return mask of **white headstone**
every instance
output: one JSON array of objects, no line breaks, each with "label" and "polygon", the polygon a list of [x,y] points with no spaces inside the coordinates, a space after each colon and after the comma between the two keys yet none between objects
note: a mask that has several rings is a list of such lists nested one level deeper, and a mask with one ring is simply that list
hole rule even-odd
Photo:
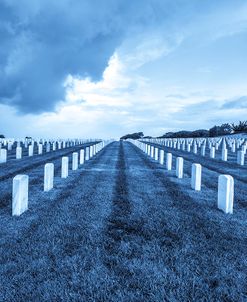
[{"label": "white headstone", "polygon": [[225,148],[223,148],[222,151],[222,161],[227,161],[228,150]]},{"label": "white headstone", "polygon": [[6,163],[7,161],[7,150],[5,149],[0,149],[0,163]]},{"label": "white headstone", "polygon": [[211,147],[210,152],[210,158],[215,158],[215,147]]},{"label": "white headstone", "polygon": [[218,208],[222,210],[226,213],[233,213],[234,190],[234,180],[232,176],[228,175],[220,175],[218,179]]},{"label": "white headstone", "polygon": [[53,188],[54,176],[54,164],[52,163],[47,163],[46,165],[45,163],[44,172],[44,191],[48,191],[52,189]]},{"label": "white headstone", "polygon": [[38,144],[38,153],[39,155],[42,154],[43,150],[43,145],[42,144]]},{"label": "white headstone", "polygon": [[244,151],[238,151],[237,154],[237,164],[242,165],[244,165],[244,159],[245,155]]},{"label": "white headstone", "polygon": [[18,216],[28,209],[28,179],[29,179],[27,175],[18,175],[13,178],[12,198],[12,215],[14,215]]},{"label": "white headstone", "polygon": [[46,147],[46,152],[50,152],[50,144],[51,143],[47,142]]},{"label": "white headstone", "polygon": [[201,189],[201,171],[202,169],[200,164],[198,164],[194,163],[193,165],[192,163],[191,180],[191,188],[197,191],[200,191]]},{"label": "white headstone", "polygon": [[67,157],[62,157],[62,161],[61,172],[61,176],[62,178],[66,178],[68,177],[69,163],[69,158]]},{"label": "white headstone", "polygon": [[72,157],[72,170],[77,170],[78,168],[78,153],[77,152],[73,152]]},{"label": "white headstone", "polygon": [[159,161],[159,162],[162,166],[164,163],[164,150],[160,150]]},{"label": "white headstone", "polygon": [[176,162],[176,176],[179,178],[183,178],[183,158],[181,157],[177,157]]},{"label": "white headstone", "polygon": [[152,146],[148,145],[148,154],[147,152],[148,156],[151,156],[151,147]]},{"label": "white headstone", "polygon": [[156,146],[155,150],[155,154],[154,158],[157,162],[158,160],[158,158],[159,150]]},{"label": "white headstone", "polygon": [[16,159],[21,159],[22,157],[22,147],[17,147],[16,150]]},{"label": "white headstone", "polygon": [[85,154],[85,159],[86,161],[89,160],[90,156],[90,148],[88,147],[86,147]]},{"label": "white headstone", "polygon": [[84,164],[84,158],[85,154],[84,149],[81,149],[80,152],[80,164]]},{"label": "white headstone", "polygon": [[197,154],[197,145],[198,144],[194,143],[193,148],[193,153],[196,154]]},{"label": "white headstone", "polygon": [[33,145],[29,145],[28,150],[28,156],[33,156]]},{"label": "white headstone", "polygon": [[172,168],[172,153],[167,153],[166,160],[166,168],[167,170],[171,170]]},{"label": "white headstone", "polygon": [[89,148],[89,158],[91,159],[93,156],[93,148],[92,144]]}]

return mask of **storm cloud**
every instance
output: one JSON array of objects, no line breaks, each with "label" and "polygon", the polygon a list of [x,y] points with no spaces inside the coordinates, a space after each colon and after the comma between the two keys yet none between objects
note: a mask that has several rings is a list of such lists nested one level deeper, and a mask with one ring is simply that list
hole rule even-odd
[{"label": "storm cloud", "polygon": [[20,1],[10,0],[5,0],[0,2],[0,40],[1,44],[0,53],[0,103],[14,106],[22,113],[39,113],[53,110],[58,101],[63,100],[65,91],[63,85],[65,79],[68,74],[90,77],[94,81],[99,80],[110,58],[125,36],[162,23],[168,18],[175,7],[171,1],[134,1],[130,4],[129,1],[97,0],[72,1],[68,0],[40,0],[32,1],[24,0]]}]

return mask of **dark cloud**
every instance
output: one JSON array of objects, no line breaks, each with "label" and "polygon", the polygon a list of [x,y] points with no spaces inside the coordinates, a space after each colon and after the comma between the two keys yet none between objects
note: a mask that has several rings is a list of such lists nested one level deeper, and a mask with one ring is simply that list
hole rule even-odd
[{"label": "dark cloud", "polygon": [[[114,49],[119,42],[122,34],[121,28],[113,27],[111,15],[98,3],[97,8],[92,11],[87,0],[80,6],[78,1],[56,1],[60,4],[38,1],[36,6],[29,1],[13,2],[9,1],[0,4],[1,19],[0,26],[0,39],[1,43],[0,58],[0,102],[17,106],[22,112],[40,112],[53,109],[56,102],[64,97],[63,82],[68,73],[74,74],[89,75],[95,80],[99,79]],[[114,15],[114,5],[111,12]]]},{"label": "dark cloud", "polygon": [[128,32],[142,31],[144,27],[162,23],[168,16],[168,12],[175,13],[177,6],[182,0],[173,5],[173,1],[164,0],[148,1],[137,0],[131,2],[124,0],[72,0],[38,0],[34,1],[26,0],[1,0],[0,8],[0,103],[10,104],[18,108],[22,112],[32,112],[37,113],[54,109],[55,104],[64,97],[63,81],[68,74],[84,76],[90,76],[94,81],[100,79],[110,57]]}]

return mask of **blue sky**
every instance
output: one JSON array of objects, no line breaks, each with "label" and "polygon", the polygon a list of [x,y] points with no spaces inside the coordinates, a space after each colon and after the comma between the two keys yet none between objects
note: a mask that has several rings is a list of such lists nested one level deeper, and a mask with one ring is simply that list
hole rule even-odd
[{"label": "blue sky", "polygon": [[245,0],[224,1],[200,0],[137,0],[133,1],[121,0],[59,0],[1,0],[0,8],[0,132],[10,137],[20,137],[28,135],[38,137],[118,137],[127,133],[143,131],[147,135],[160,135],[170,131],[208,128],[216,124],[245,120],[247,115],[247,4]]}]

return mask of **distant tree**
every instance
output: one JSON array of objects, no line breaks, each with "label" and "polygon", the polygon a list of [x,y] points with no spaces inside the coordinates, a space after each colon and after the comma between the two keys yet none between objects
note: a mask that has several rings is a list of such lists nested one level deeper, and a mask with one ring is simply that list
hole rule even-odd
[{"label": "distant tree", "polygon": [[204,129],[201,129],[197,130],[191,132],[191,137],[208,137],[209,135],[209,131]]},{"label": "distant tree", "polygon": [[225,123],[220,126],[221,130],[221,132],[223,135],[227,135],[232,133],[232,128],[230,124],[229,123]]},{"label": "distant tree", "polygon": [[143,138],[144,136],[143,132],[138,132],[136,133],[128,134],[123,136],[120,138],[121,140],[132,139],[136,140],[137,139]]},{"label": "distant tree", "polygon": [[175,132],[169,132],[158,138],[181,138],[198,137],[208,137],[209,133],[208,130],[202,129],[198,129],[200,130],[190,131],[184,131],[186,130]]},{"label": "distant tree", "polygon": [[2,134],[0,134],[0,138],[4,138],[6,137]]},{"label": "distant tree", "polygon": [[157,138],[169,138],[173,137],[174,133],[175,132],[168,132],[163,135]]},{"label": "distant tree", "polygon": [[246,133],[247,131],[247,121],[239,121],[239,124],[236,124],[232,123],[231,125],[231,129],[232,129],[234,133]]},{"label": "distant tree", "polygon": [[218,136],[219,131],[220,127],[215,125],[215,126],[209,129],[209,136],[212,137]]},{"label": "distant tree", "polygon": [[232,128],[230,124],[226,123],[220,126],[216,126],[216,125],[213,127],[209,129],[209,136],[212,137],[218,136],[231,134],[232,130]]}]

